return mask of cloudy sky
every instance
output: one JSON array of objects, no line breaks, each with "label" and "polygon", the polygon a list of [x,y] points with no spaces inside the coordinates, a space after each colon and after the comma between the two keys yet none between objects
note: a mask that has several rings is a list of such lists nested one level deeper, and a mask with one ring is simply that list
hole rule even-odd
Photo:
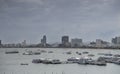
[{"label": "cloudy sky", "polygon": [[0,38],[3,42],[4,43],[15,43],[20,42],[27,39],[28,43],[39,43],[43,35],[47,35],[48,42],[60,42],[61,36],[66,35],[70,36],[70,38],[82,38],[84,42],[85,41],[93,41],[96,39],[102,39],[108,41],[110,41],[112,37],[119,36],[120,36],[120,0],[0,0]]}]

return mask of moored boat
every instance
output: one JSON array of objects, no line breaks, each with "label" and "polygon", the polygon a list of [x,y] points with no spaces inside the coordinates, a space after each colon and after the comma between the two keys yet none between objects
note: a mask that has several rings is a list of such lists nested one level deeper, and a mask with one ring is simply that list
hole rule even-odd
[{"label": "moored boat", "polygon": [[22,63],[19,65],[30,65],[27,63]]},{"label": "moored boat", "polygon": [[92,57],[96,55],[93,54],[88,54],[88,56]]},{"label": "moored boat", "polygon": [[116,64],[120,65],[120,58],[119,60],[114,62]]},{"label": "moored boat", "polygon": [[72,57],[67,59],[68,62],[77,63],[79,62],[80,58]]},{"label": "moored boat", "polygon": [[99,66],[106,66],[108,64],[104,61],[96,61],[95,64]]},{"label": "moored boat", "polygon": [[20,52],[18,51],[7,51],[4,53],[9,54],[15,54]]},{"label": "moored boat", "polygon": [[72,54],[72,52],[70,51],[68,52],[65,53],[67,54]]},{"label": "moored boat", "polygon": [[48,51],[48,53],[53,53],[53,51]]},{"label": "moored boat", "polygon": [[34,59],[33,58],[32,63],[43,63],[43,60],[45,59]]},{"label": "moored boat", "polygon": [[62,62],[58,59],[54,59],[50,62],[53,64],[61,64]]},{"label": "moored boat", "polygon": [[81,57],[78,63],[79,64],[85,64],[85,65],[90,63],[92,60],[91,58],[85,57]]},{"label": "moored boat", "polygon": [[88,54],[90,52],[84,51],[83,54]]},{"label": "moored boat", "polygon": [[48,58],[46,58],[46,59],[42,61],[42,63],[47,64],[52,64],[52,59]]}]

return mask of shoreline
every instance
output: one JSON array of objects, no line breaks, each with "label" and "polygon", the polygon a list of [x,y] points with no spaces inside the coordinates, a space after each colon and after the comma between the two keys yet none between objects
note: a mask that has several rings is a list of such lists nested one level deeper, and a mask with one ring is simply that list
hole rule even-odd
[{"label": "shoreline", "polygon": [[41,48],[45,48],[47,49],[50,48],[49,49],[53,48],[62,49],[91,49],[100,50],[104,49],[105,50],[109,49],[107,50],[120,50],[120,48],[88,48],[90,47],[82,48],[75,48],[67,47],[69,48],[64,47],[1,47],[0,49],[3,48],[39,48],[37,49]]}]

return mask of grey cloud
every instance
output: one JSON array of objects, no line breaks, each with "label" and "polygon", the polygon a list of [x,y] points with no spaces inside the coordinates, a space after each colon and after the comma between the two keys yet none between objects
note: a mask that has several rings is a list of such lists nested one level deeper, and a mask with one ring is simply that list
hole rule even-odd
[{"label": "grey cloud", "polygon": [[[99,37],[105,39],[107,39],[112,37],[115,35],[119,34],[119,24],[118,20],[120,16],[118,16],[120,11],[119,10],[120,1],[118,0],[0,0],[0,39],[1,39],[6,42],[18,42],[25,39],[30,41],[33,42],[40,42],[38,41],[42,36],[42,35],[46,34],[48,37],[49,42],[51,42],[60,41],[60,37],[63,35],[69,35],[73,38],[74,37],[79,37],[85,39],[86,41],[95,39]],[[114,29],[113,27],[114,25]],[[89,39],[88,37],[89,35]]]}]

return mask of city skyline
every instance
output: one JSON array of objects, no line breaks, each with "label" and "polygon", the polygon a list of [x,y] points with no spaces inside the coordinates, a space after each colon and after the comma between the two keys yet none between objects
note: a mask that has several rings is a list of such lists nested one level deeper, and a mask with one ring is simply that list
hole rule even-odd
[{"label": "city skyline", "polygon": [[1,40],[6,43],[13,43],[20,42],[24,40],[25,40],[29,43],[39,43],[43,35],[47,35],[48,40],[47,40],[49,43],[54,42],[60,42],[61,36],[67,35],[71,38],[80,38],[84,40],[86,41],[84,42],[95,41],[95,39],[100,39],[111,42],[111,38],[115,37],[120,35],[120,21],[119,23],[120,17],[120,12],[119,8],[120,4],[120,0],[74,0],[19,0],[21,1],[15,0],[0,0],[0,40]]},{"label": "city skyline", "polygon": [[43,44],[41,45],[50,44],[56,44],[57,43],[64,44],[73,42],[73,44],[75,40],[75,42],[86,43],[93,43],[99,41],[101,41],[115,44],[120,44],[120,36],[116,36],[110,39],[112,40],[108,41],[101,39],[95,39],[91,41],[85,42],[86,41],[82,39],[84,38],[77,37],[75,38],[71,38],[71,37],[67,35],[62,35],[64,36],[59,37],[59,42],[55,41],[56,42],[50,42],[52,43],[48,42],[49,40],[49,38],[45,35],[43,35],[38,43],[30,43],[26,40],[23,40],[19,42],[11,43],[13,42],[6,43],[2,40],[0,40],[0,44],[24,44],[22,45],[29,44]]},{"label": "city skyline", "polygon": [[111,42],[108,42],[104,40],[100,39],[96,39],[95,41],[87,42],[87,43],[82,40],[84,39],[79,38],[75,38],[69,39],[69,36],[62,36],[61,38],[61,42],[55,43],[57,42],[52,43],[48,43],[47,40],[48,40],[46,36],[47,35],[43,35],[42,40],[41,38],[41,42],[37,43],[34,44],[33,42],[32,44],[28,43],[25,39],[23,42],[15,43],[3,43],[1,39],[0,42],[0,48],[31,48],[35,47],[48,48],[102,48],[103,50],[103,48],[107,49],[110,48],[111,49],[120,48],[120,37],[115,37],[111,39]]}]

